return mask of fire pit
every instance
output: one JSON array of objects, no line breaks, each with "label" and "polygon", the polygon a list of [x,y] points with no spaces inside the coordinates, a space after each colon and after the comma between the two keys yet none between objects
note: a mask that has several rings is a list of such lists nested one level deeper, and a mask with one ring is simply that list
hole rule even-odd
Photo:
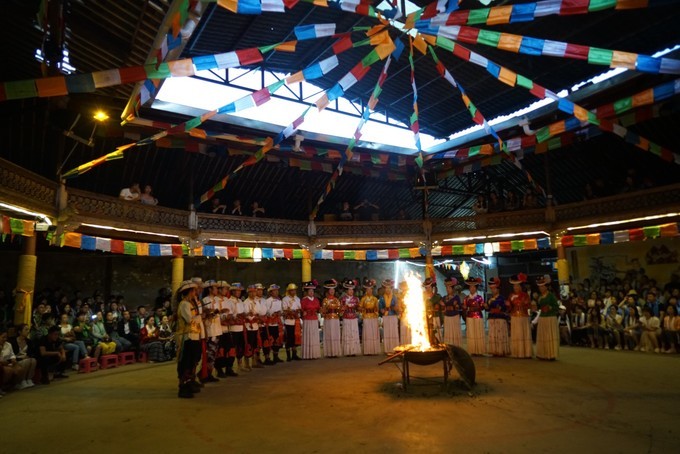
[{"label": "fire pit", "polygon": [[[448,379],[451,369],[455,367],[464,382],[471,391],[473,387],[476,373],[474,363],[468,353],[461,348],[451,345],[447,345],[440,343],[434,334],[432,327],[432,313],[429,314],[422,294],[417,291],[408,291],[404,299],[405,303],[405,315],[412,334],[412,344],[397,347],[391,355],[379,364],[390,362],[397,364],[401,362],[402,384],[405,390],[411,381],[410,368],[411,363],[421,366],[426,366],[442,362],[443,368],[443,377],[444,385],[448,385]],[[410,289],[420,289],[420,280],[414,276],[408,276],[407,281]]]}]

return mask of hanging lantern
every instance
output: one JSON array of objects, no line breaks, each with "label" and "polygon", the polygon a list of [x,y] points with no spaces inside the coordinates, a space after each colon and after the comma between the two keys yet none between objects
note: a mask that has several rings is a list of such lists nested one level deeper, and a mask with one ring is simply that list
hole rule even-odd
[{"label": "hanging lantern", "polygon": [[494,249],[492,243],[488,242],[484,244],[484,254],[486,257],[490,257],[493,256],[494,252]]},{"label": "hanging lantern", "polygon": [[460,266],[460,271],[464,280],[467,280],[469,276],[470,268],[468,264],[464,261],[463,261]]}]

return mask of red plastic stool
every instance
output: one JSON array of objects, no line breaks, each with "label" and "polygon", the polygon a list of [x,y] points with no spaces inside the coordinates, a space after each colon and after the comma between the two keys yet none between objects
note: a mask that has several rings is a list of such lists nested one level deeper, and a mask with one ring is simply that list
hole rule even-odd
[{"label": "red plastic stool", "polygon": [[141,351],[139,351],[138,360],[139,362],[146,363],[148,362],[148,356],[147,352]]},{"label": "red plastic stool", "polygon": [[134,364],[135,362],[135,352],[129,351],[127,352],[122,352],[118,354],[118,361],[120,365]]},{"label": "red plastic stool", "polygon": [[113,368],[118,366],[118,356],[114,354],[110,355],[105,355],[100,357],[100,368],[103,369]]},{"label": "red plastic stool", "polygon": [[79,373],[89,373],[97,370],[98,368],[98,364],[96,359],[94,358],[84,358],[79,361]]}]

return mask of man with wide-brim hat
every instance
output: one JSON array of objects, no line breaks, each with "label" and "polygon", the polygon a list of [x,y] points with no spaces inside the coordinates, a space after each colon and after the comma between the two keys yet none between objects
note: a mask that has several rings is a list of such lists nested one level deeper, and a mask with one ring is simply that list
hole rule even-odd
[{"label": "man with wide-brim hat", "polygon": [[319,326],[318,314],[321,306],[320,301],[315,297],[316,281],[309,281],[302,284],[306,295],[301,299],[302,319],[302,359],[318,359],[321,355],[320,349]]},{"label": "man with wide-brim hat", "polygon": [[378,322],[379,308],[378,299],[372,294],[376,283],[374,279],[364,279],[362,286],[365,290],[365,295],[360,299],[359,309],[363,319],[362,340],[364,355],[376,355],[381,353],[379,326]]},{"label": "man with wide-brim hat", "polygon": [[551,279],[549,275],[545,275],[537,277],[536,281],[539,291],[538,309],[540,310],[537,331],[536,350],[536,358],[546,360],[555,360],[559,355],[559,347],[560,339],[557,319],[559,303],[554,295],[550,290]]},{"label": "man with wide-brim hat", "polygon": [[361,353],[361,349],[358,324],[358,311],[359,299],[353,294],[357,283],[352,279],[347,278],[343,280],[342,286],[346,291],[340,298],[343,321],[341,339],[343,355],[348,356],[355,356]]},{"label": "man with wide-brim hat", "polygon": [[234,352],[238,366],[239,371],[247,371],[247,364],[244,365],[243,359],[245,352],[246,337],[245,324],[246,305],[241,299],[241,294],[244,287],[241,282],[232,282],[230,286],[230,294],[226,304],[228,311],[229,332],[234,346]]},{"label": "man with wide-brim hat", "polygon": [[200,353],[200,330],[201,318],[197,307],[194,302],[197,284],[188,279],[180,283],[175,299],[179,301],[176,316],[176,328],[175,335],[178,348],[177,361],[177,371],[179,383],[178,398],[192,398],[195,392],[200,392],[199,384],[193,385],[196,364]]},{"label": "man with wide-brim hat", "polygon": [[457,290],[458,286],[458,280],[454,277],[448,277],[443,281],[446,289],[446,294],[442,299],[442,303],[444,307],[444,326],[443,343],[460,347],[463,346],[461,319],[460,315],[462,307],[462,302]]},{"label": "man with wide-brim hat", "polygon": [[423,283],[422,286],[427,307],[428,313],[428,319],[430,339],[429,340],[431,344],[438,344],[443,337],[442,333],[443,319],[443,314],[441,301],[441,297],[437,292],[436,280],[429,276]]},{"label": "man with wide-brim hat", "polygon": [[257,291],[255,283],[247,286],[248,296],[244,301],[246,313],[245,314],[246,341],[245,354],[245,369],[249,370],[253,368],[260,368],[265,367],[258,363],[257,357],[259,356],[259,338],[260,320],[261,306],[256,295]]},{"label": "man with wide-brim hat", "polygon": [[493,277],[487,283],[488,287],[491,291],[491,295],[488,299],[486,305],[488,313],[489,353],[494,356],[505,356],[509,355],[510,351],[508,327],[508,313],[506,304],[504,299],[500,292],[501,280],[497,277]]},{"label": "man with wide-brim hat", "polygon": [[300,298],[296,294],[298,286],[294,283],[289,283],[286,288],[286,294],[282,300],[282,307],[283,321],[285,333],[285,345],[287,361],[296,360],[300,360],[297,351],[297,346],[301,345],[302,341],[301,320],[300,322],[301,312]]},{"label": "man with wide-brim hat", "polygon": [[219,285],[217,281],[210,279],[203,284],[204,289],[202,303],[202,309],[206,334],[205,360],[200,375],[199,373],[201,383],[217,382],[219,379],[213,376],[213,372],[217,355],[222,328],[219,314],[220,310]]},{"label": "man with wide-brim hat", "polygon": [[463,305],[466,316],[466,324],[467,346],[469,355],[485,355],[487,351],[484,324],[483,311],[485,307],[484,299],[482,295],[478,293],[478,288],[482,283],[482,278],[469,277],[465,282],[469,288],[469,294],[464,298]]},{"label": "man with wide-brim hat", "polygon": [[271,284],[268,288],[268,292],[269,296],[265,302],[265,306],[267,311],[267,332],[271,348],[271,358],[265,354],[265,364],[272,365],[282,362],[278,355],[283,339],[283,329],[281,320],[282,310],[282,303],[279,294],[280,286],[276,284]]},{"label": "man with wide-brim hat", "polygon": [[531,301],[529,295],[524,290],[522,286],[527,282],[528,278],[523,272],[510,277],[509,283],[513,285],[513,290],[508,299],[510,306],[510,355],[514,358],[533,358],[533,346],[529,313]]},{"label": "man with wide-brim hat", "polygon": [[383,332],[383,345],[385,353],[392,352],[396,347],[400,345],[399,334],[399,309],[398,300],[394,292],[394,281],[391,279],[382,280],[383,294],[379,299],[379,309],[382,316]]},{"label": "man with wide-brim hat", "polygon": [[411,332],[407,317],[406,310],[406,297],[409,290],[407,281],[401,281],[398,286],[399,288],[398,295],[397,295],[399,304],[400,312],[400,345],[406,345],[411,344]]},{"label": "man with wide-brim hat", "polygon": [[215,367],[218,378],[225,378],[229,376],[239,376],[233,369],[236,354],[235,350],[235,346],[232,335],[230,331],[230,291],[231,285],[225,281],[218,281],[218,286],[219,312],[222,334],[220,337],[219,345],[221,354],[217,358],[215,362]]}]

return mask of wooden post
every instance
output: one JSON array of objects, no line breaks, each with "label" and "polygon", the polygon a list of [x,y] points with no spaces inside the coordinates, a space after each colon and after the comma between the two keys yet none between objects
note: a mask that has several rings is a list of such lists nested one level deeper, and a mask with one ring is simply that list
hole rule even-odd
[{"label": "wooden post", "polygon": [[23,254],[19,256],[18,267],[14,312],[14,324],[17,325],[22,323],[26,323],[30,325],[32,316],[32,309],[33,295],[35,287],[35,278],[37,265],[36,246],[36,237],[33,235],[29,237],[24,237],[23,250]]}]

